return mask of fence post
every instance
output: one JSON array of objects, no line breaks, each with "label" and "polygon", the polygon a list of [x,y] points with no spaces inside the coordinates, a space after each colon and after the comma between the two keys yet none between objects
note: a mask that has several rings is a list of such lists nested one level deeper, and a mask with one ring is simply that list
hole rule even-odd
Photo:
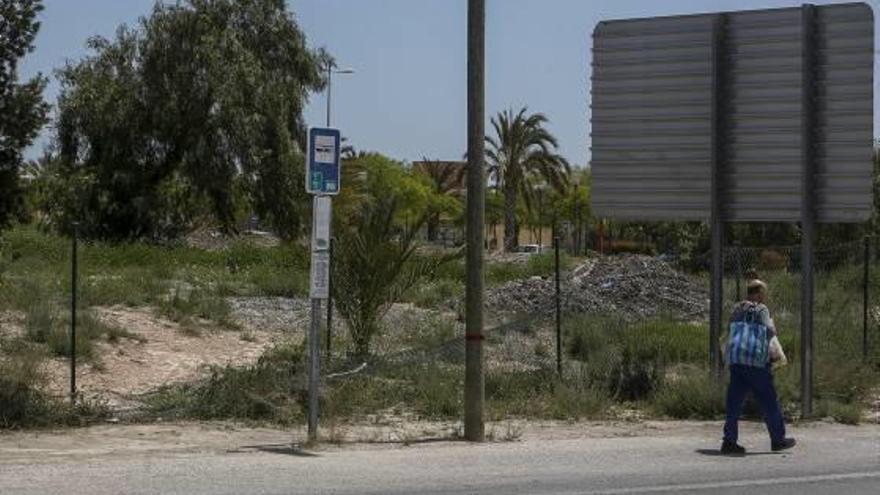
[{"label": "fence post", "polygon": [[335,238],[331,238],[329,245],[329,258],[328,281],[327,323],[326,344],[326,356],[329,361],[331,355],[332,345],[332,336],[333,304],[333,276],[334,258]]},{"label": "fence post", "polygon": [[562,376],[562,347],[561,324],[561,299],[560,254],[560,241],[559,237],[554,237],[555,259],[555,309],[556,313],[555,317],[556,337],[556,363],[558,376]]},{"label": "fence post", "polygon": [[72,248],[71,253],[71,298],[70,349],[70,397],[71,405],[75,406],[76,402],[76,333],[77,313],[78,259],[77,261],[78,247],[79,224],[75,222],[73,225]]},{"label": "fence post", "polygon": [[741,246],[741,242],[738,240],[734,243],[735,247],[735,289],[736,291],[734,301],[735,303],[742,300],[741,281],[743,275],[742,262],[743,251]]},{"label": "fence post", "polygon": [[870,236],[865,236],[864,241],[863,274],[863,359],[868,360],[868,349],[869,305],[869,292],[870,260]]}]

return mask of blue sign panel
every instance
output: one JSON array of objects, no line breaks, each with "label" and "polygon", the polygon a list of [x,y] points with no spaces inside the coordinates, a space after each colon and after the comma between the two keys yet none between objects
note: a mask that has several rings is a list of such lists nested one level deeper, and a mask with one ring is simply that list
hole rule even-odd
[{"label": "blue sign panel", "polygon": [[339,193],[340,185],[341,135],[339,129],[313,127],[308,130],[308,140],[306,180],[306,189],[308,193],[319,195],[335,195]]}]

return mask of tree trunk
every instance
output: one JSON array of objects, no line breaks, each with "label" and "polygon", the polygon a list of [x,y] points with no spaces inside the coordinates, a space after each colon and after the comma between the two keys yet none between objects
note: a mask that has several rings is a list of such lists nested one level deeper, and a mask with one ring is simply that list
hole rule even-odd
[{"label": "tree trunk", "polygon": [[436,242],[438,238],[440,222],[440,218],[439,214],[435,214],[430,217],[427,222],[427,238],[428,242]]},{"label": "tree trunk", "polygon": [[509,252],[513,252],[518,248],[519,230],[516,205],[517,205],[517,192],[515,187],[507,187],[504,194],[505,204],[505,213],[504,251]]}]

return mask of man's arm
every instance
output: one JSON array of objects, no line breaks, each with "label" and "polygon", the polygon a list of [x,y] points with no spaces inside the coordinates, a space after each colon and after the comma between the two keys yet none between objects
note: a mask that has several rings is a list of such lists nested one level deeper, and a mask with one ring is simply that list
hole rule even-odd
[{"label": "man's arm", "polygon": [[765,306],[762,306],[759,311],[759,322],[763,325],[768,329],[768,333],[770,338],[777,336],[777,331],[775,327],[775,323],[770,315],[769,309]]}]

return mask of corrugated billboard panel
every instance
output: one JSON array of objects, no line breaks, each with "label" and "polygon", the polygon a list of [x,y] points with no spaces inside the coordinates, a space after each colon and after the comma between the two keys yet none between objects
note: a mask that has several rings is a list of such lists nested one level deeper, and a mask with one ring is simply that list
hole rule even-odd
[{"label": "corrugated billboard panel", "polygon": [[[823,222],[857,222],[867,220],[871,213],[873,110],[873,14],[864,3],[816,7],[816,26],[805,34],[801,8],[603,22],[594,31],[592,158],[594,209],[602,217],[635,220],[707,220],[711,211],[713,157],[717,156],[722,215],[725,221],[797,221],[801,219],[804,122],[811,107],[814,125],[809,134],[815,162],[815,204],[817,219]],[[804,52],[809,35],[816,49],[810,79],[804,79]],[[804,105],[804,81],[813,79],[816,85],[812,107]],[[717,94],[719,118],[713,121],[713,97]],[[713,132],[718,146],[713,155]]]}]

